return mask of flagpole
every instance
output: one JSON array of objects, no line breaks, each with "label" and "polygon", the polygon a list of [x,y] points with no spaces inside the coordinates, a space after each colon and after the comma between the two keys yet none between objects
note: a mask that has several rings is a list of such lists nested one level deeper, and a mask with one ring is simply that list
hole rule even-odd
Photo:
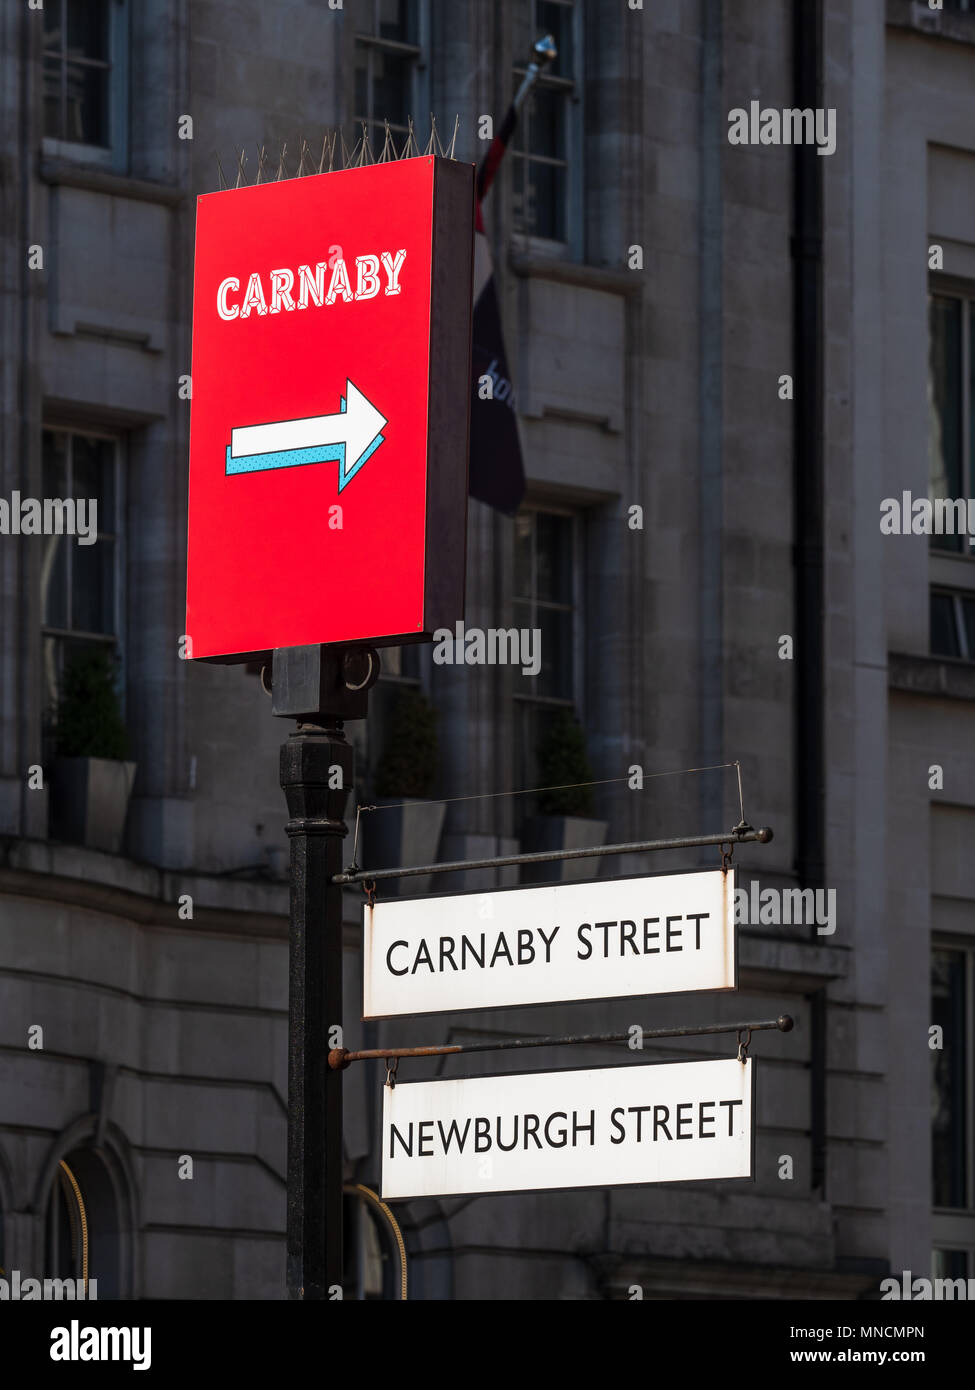
[{"label": "flagpole", "polygon": [[536,85],[541,74],[559,56],[553,35],[544,35],[533,44],[529,63],[524,77],[494,139],[491,144],[477,172],[476,187],[477,200],[479,205],[493,180],[496,170],[516,124],[521,107]]}]

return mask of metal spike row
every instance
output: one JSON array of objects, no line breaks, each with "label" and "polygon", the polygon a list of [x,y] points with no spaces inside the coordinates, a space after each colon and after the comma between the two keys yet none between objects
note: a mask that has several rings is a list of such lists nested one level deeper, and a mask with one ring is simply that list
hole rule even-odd
[{"label": "metal spike row", "polygon": [[[287,142],[281,144],[275,180],[287,179],[430,155],[454,159],[459,131],[459,116],[455,116],[452,138],[446,147],[442,141],[435,117],[431,112],[430,134],[424,149],[418,145],[412,116],[407,118],[407,134],[402,148],[398,150],[395,138],[388,120],[384,121],[384,138],[382,147],[378,154],[372,150],[367,124],[362,123],[361,132],[350,149],[342,129],[325,132],[318,158],[305,136],[299,135],[297,144],[298,152],[296,172],[289,171],[287,160],[289,146]],[[258,153],[254,184],[270,181],[270,163],[267,146],[259,143],[255,147]],[[252,182],[246,173],[249,161],[244,149],[235,148],[236,166],[235,189],[248,185]],[[220,190],[226,190],[230,186],[219,157],[215,155]]]}]

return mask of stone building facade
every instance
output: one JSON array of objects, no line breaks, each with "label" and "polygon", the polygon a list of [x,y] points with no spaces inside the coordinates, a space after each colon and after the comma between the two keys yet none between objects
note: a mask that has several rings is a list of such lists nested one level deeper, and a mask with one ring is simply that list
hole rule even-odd
[{"label": "stone building facade", "polygon": [[[546,732],[563,709],[581,720],[608,844],[725,830],[739,819],[736,758],[749,822],[773,826],[774,842],[735,851],[742,883],[836,893],[831,926],[743,922],[740,993],[359,1024],[361,894],[346,897],[346,1044],[356,1046],[794,1015],[795,1031],[759,1037],[756,1181],[398,1203],[412,1298],[563,1299],[646,1297],[871,1297],[886,1271],[975,1273],[975,714],[975,572],[966,539],[883,534],[884,498],[975,496],[975,15],[965,0],[934,10],[910,0],[656,0],[641,7],[621,0],[106,0],[3,7],[0,78],[3,250],[0,498],[98,494],[100,541],[89,549],[66,537],[0,536],[0,1266],[36,1275],[75,1272],[78,1186],[100,1297],[280,1298],[284,1290],[288,885],[277,750],[288,726],[273,718],[257,672],[182,661],[194,199],[260,164],[296,173],[299,150],[340,125],[351,147],[365,121],[374,149],[388,117],[395,140],[458,122],[457,158],[480,160],[483,115],[501,120],[536,35],[552,31],[560,47],[486,202],[529,489],[516,519],[470,504],[467,626],[539,628],[544,662],[535,679],[507,666],[436,666],[428,649],[388,653],[367,729],[357,729],[357,800],[368,803],[394,705],[404,689],[422,689],[438,711],[443,861],[507,854],[528,843],[538,805],[529,797],[463,798],[536,786]],[[117,657],[135,779],[120,851],[88,849],[57,833],[52,715],[74,656],[94,650]],[[368,1063],[347,1074],[348,1296],[394,1296],[399,1285],[396,1235],[378,1208],[380,1068]],[[729,111],[820,107],[835,112],[835,150],[729,142]],[[618,1053],[583,1047],[466,1066],[480,1072],[606,1063]],[[715,863],[710,852],[597,861],[605,875]],[[653,1058],[722,1055],[728,1040],[655,1048]],[[476,890],[518,881],[509,869],[435,884]],[[460,1074],[455,1064],[414,1063],[411,1077]]]}]

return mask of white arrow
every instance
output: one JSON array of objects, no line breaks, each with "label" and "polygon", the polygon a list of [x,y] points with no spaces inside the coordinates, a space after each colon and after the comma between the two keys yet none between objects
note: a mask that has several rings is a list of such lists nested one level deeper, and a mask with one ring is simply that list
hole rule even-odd
[{"label": "white arrow", "polygon": [[388,421],[348,379],[346,394],[339,413],[236,428],[231,429],[231,443],[226,454],[226,473],[233,474],[266,470],[332,460],[339,460],[339,491],[341,491],[383,441],[381,432]]}]

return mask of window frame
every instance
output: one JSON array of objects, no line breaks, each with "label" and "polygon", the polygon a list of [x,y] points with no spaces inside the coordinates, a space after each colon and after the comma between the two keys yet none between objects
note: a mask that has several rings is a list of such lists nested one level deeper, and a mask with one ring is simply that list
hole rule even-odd
[{"label": "window frame", "polygon": [[[408,104],[415,108],[407,113],[414,122],[414,138],[420,143],[420,112],[430,112],[429,54],[430,50],[430,0],[416,0],[417,40],[415,44],[383,37],[378,33],[380,0],[372,0],[371,32],[356,27],[352,36],[353,57],[351,74],[352,86],[352,99],[348,105],[352,108],[353,146],[360,137],[363,122],[369,127],[374,159],[381,153],[380,132],[384,132],[385,112],[378,115],[371,109],[365,114],[356,112],[356,61],[360,47],[367,51],[367,102],[372,109],[374,98],[373,58],[377,51],[412,58]],[[407,128],[400,129],[391,123],[390,128],[399,153],[407,139]]]},{"label": "window frame", "polygon": [[[584,166],[584,0],[547,0],[570,10],[572,16],[573,72],[571,77],[541,72],[535,90],[562,92],[566,99],[565,160],[533,154],[519,147],[519,134],[526,128],[529,132],[533,95],[528,98],[522,110],[509,147],[513,245],[528,252],[583,262],[585,254],[585,233],[583,188]],[[524,220],[514,212],[514,187],[515,169],[519,160],[565,167],[565,241],[545,237],[526,227]],[[520,55],[511,65],[515,90],[527,72],[527,55]],[[531,0],[530,30],[536,39],[545,27],[536,22],[538,0]]]},{"label": "window frame", "polygon": [[[118,693],[120,710],[124,719],[126,711],[125,587],[126,547],[124,519],[126,512],[124,453],[126,448],[126,437],[108,429],[58,422],[45,422],[42,426],[42,436],[47,433],[67,435],[70,441],[74,436],[102,439],[114,444],[114,456],[112,461],[115,503],[112,529],[103,528],[100,505],[97,547],[103,538],[112,540],[114,550],[112,621],[114,630],[112,634],[94,633],[81,629],[52,627],[44,621],[43,596],[39,595],[40,630],[42,653],[45,639],[50,638],[59,642],[81,641],[101,644],[113,651],[118,662],[119,676]],[[68,470],[66,495],[73,498],[73,446],[69,441],[67,462]],[[71,621],[71,568],[69,564],[67,591],[67,619]],[[45,673],[42,668],[41,680],[43,699],[47,698]],[[76,538],[66,537],[69,542],[77,545]]]},{"label": "window frame", "polygon": [[932,1250],[964,1250],[969,1252],[969,1269],[973,1274],[972,1256],[975,1251],[975,938],[934,934],[931,943],[931,952],[961,952],[965,958],[964,997],[965,1036],[964,1041],[965,1085],[964,1121],[965,1153],[964,1183],[965,1187],[965,1205],[956,1207],[937,1206],[934,1201],[933,1182],[930,1190]]},{"label": "window frame", "polygon": [[[117,173],[127,172],[129,157],[130,103],[129,57],[130,41],[130,0],[106,0],[109,7],[108,34],[109,57],[106,63],[109,69],[108,90],[109,114],[108,121],[109,145],[105,147],[42,134],[41,147],[43,155],[91,165],[97,165]],[[61,54],[62,78],[62,118],[64,114],[63,105],[64,74],[68,63],[63,48]],[[42,37],[41,82],[43,91],[43,61],[48,52]],[[70,0],[56,0],[66,7]]]}]

